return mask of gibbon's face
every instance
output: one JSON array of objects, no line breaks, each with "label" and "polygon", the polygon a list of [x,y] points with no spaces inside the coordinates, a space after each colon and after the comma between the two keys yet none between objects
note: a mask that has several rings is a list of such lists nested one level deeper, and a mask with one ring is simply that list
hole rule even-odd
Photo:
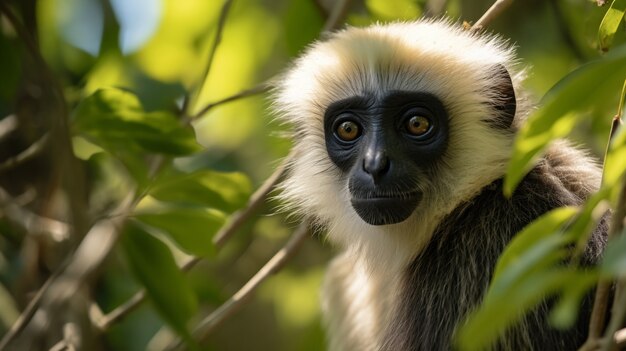
[{"label": "gibbon's face", "polygon": [[444,21],[420,21],[370,26],[366,28],[349,28],[311,46],[277,84],[274,107],[280,118],[294,127],[294,149],[299,154],[289,166],[290,174],[281,185],[281,198],[295,211],[332,227],[332,240],[349,246],[360,238],[350,230],[403,223],[421,225],[449,211],[504,174],[514,136],[513,118],[516,114],[516,101],[513,82],[524,78],[514,70],[514,52],[505,42],[489,35],[478,35]]},{"label": "gibbon's face", "polygon": [[411,215],[422,199],[423,193],[420,186],[424,184],[428,172],[424,172],[445,152],[448,136],[448,115],[441,101],[431,93],[404,91],[390,91],[381,98],[376,98],[372,93],[349,97],[332,103],[326,110],[324,117],[324,131],[327,152],[331,160],[347,178],[351,205],[359,216],[366,222],[372,225],[392,224],[404,221]]}]

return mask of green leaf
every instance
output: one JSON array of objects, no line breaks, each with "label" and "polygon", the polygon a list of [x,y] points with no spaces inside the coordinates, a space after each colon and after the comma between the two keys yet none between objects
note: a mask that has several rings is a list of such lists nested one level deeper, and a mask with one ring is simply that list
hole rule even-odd
[{"label": "green leaf", "polygon": [[561,263],[573,255],[570,244],[578,242],[586,242],[586,233],[591,231],[604,211],[598,211],[598,206],[609,194],[609,190],[602,190],[589,199],[583,208],[565,207],[553,210],[537,219],[517,234],[502,254],[496,266],[493,279],[481,305],[470,317],[459,335],[459,346],[466,350],[483,349],[487,347],[528,312],[547,296],[561,292],[562,298],[550,317],[555,326],[564,328],[570,325],[576,318],[578,306],[584,295],[595,282],[598,276],[594,271],[563,267]]},{"label": "green leaf", "polygon": [[242,173],[236,172],[227,173],[208,170],[202,170],[187,174],[177,174],[165,176],[157,181],[150,191],[151,196],[162,201],[204,206],[221,210],[227,212],[233,212],[243,206],[247,201],[251,192],[251,184],[247,176]]},{"label": "green leaf", "polygon": [[593,286],[597,283],[598,275],[594,269],[587,271],[580,271],[576,278],[566,283],[562,290],[562,295],[558,302],[552,310],[549,319],[551,325],[560,329],[568,329],[573,326],[577,319],[581,305],[582,300]]},{"label": "green leaf", "polygon": [[121,238],[121,242],[132,271],[145,288],[148,295],[153,302],[157,311],[161,314],[166,322],[187,341],[192,340],[186,325],[197,309],[197,298],[190,286],[188,281],[183,275],[176,264],[171,252],[165,244],[147,232],[139,224],[129,221]]},{"label": "green leaf", "polygon": [[510,289],[506,295],[501,295],[491,300],[486,299],[483,305],[476,311],[470,314],[467,322],[459,331],[456,341],[457,347],[461,350],[485,350],[496,341],[498,337],[504,334],[507,329],[522,318],[524,314],[539,303],[546,297],[558,292],[562,287],[580,278],[580,272],[565,268],[559,268],[538,272],[533,275],[531,279],[527,279],[516,285],[514,289]]},{"label": "green leaf", "polygon": [[511,266],[515,266],[526,252],[540,241],[550,236],[560,234],[563,226],[567,221],[571,220],[578,211],[576,207],[563,207],[551,211],[543,215],[534,221],[517,234],[509,244],[501,255],[495,268],[493,281],[497,280],[501,274]]},{"label": "green leaf", "polygon": [[601,265],[601,270],[602,274],[612,277],[618,277],[622,279],[626,277],[626,229],[624,229],[621,234],[616,237],[611,239],[607,244]]},{"label": "green leaf", "polygon": [[611,189],[604,187],[587,199],[582,210],[573,223],[566,231],[564,234],[566,236],[576,243],[576,254],[581,254],[584,250],[587,244],[589,238],[600,219],[608,210],[608,203],[605,201],[611,193]]},{"label": "green leaf", "polygon": [[626,0],[614,0],[605,15],[600,25],[598,33],[600,50],[604,51],[608,51],[613,41],[614,36],[624,16],[624,12],[626,9]]},{"label": "green leaf", "polygon": [[626,73],[626,45],[622,45],[601,59],[591,62],[580,67],[571,73],[554,86],[545,96],[539,109],[532,114],[520,129],[514,147],[514,152],[508,165],[504,185],[504,193],[510,196],[516,186],[526,173],[530,170],[542,151],[554,140],[566,136],[578,122],[578,115],[572,112],[586,109],[593,105],[596,101],[612,94],[620,89]]},{"label": "green leaf", "polygon": [[159,153],[176,156],[189,154],[199,150],[200,148],[195,139],[192,127],[183,127],[174,114],[168,111],[145,112],[135,94],[117,89],[100,89],[79,104],[74,114],[74,128],[76,132],[104,148],[116,151],[122,151]]},{"label": "green leaf", "polygon": [[554,278],[561,275],[564,270],[556,267],[569,255],[565,246],[573,241],[562,233],[562,227],[577,213],[577,209],[572,207],[566,207],[554,210],[542,216],[519,233],[506,248],[496,266],[493,279],[482,303],[478,309],[471,314],[466,325],[462,328],[459,334],[458,344],[460,348],[468,350],[485,349],[497,339],[510,326],[517,322],[523,315],[537,304],[548,294],[556,292],[561,285],[557,284]]},{"label": "green leaf", "polygon": [[225,215],[221,212],[215,210],[200,208],[163,208],[157,210],[152,213],[142,213],[134,215],[137,219],[151,226],[161,229],[186,252],[199,256],[211,256],[215,254],[215,250],[212,240],[213,236],[225,222]]}]

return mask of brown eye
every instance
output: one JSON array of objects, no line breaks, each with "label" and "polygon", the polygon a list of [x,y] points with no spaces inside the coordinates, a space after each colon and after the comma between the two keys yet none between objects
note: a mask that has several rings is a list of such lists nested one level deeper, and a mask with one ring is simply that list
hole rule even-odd
[{"label": "brown eye", "polygon": [[355,122],[349,121],[345,121],[338,125],[336,131],[336,135],[343,141],[352,141],[356,139],[360,135],[360,131],[359,126]]},{"label": "brown eye", "polygon": [[431,122],[427,117],[416,115],[418,116],[412,116],[406,123],[406,128],[408,132],[412,135],[417,136],[421,136],[427,133],[431,130]]}]

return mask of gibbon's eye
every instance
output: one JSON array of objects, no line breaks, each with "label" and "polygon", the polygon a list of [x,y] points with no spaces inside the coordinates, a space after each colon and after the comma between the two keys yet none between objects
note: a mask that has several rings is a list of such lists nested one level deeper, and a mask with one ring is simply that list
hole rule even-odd
[{"label": "gibbon's eye", "polygon": [[428,134],[432,129],[432,124],[430,119],[426,117],[419,115],[414,115],[407,120],[405,126],[408,133],[413,136],[422,136]]},{"label": "gibbon's eye", "polygon": [[342,141],[348,142],[356,140],[360,136],[361,132],[360,128],[358,124],[352,121],[344,121],[339,124],[336,128],[335,133],[338,138]]}]

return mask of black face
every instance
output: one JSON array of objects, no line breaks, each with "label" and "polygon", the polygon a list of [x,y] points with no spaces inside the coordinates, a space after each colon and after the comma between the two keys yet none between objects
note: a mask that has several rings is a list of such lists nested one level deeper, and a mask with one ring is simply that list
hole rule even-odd
[{"label": "black face", "polygon": [[416,92],[393,91],[380,100],[370,95],[351,97],[334,103],[326,110],[324,124],[327,151],[331,159],[341,170],[348,179],[352,206],[362,219],[372,225],[380,225],[398,223],[408,218],[418,205],[422,197],[419,184],[424,182],[429,170],[445,150],[448,136],[448,116],[441,101],[431,94]]}]

